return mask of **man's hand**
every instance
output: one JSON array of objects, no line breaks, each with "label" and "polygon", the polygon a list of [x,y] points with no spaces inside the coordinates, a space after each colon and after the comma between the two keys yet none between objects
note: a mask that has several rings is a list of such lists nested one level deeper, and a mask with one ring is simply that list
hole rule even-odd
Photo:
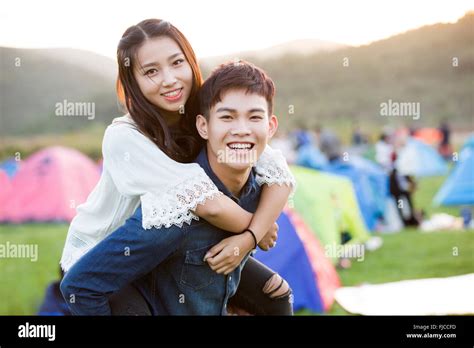
[{"label": "man's hand", "polygon": [[212,270],[216,271],[219,274],[224,274],[226,275],[233,271],[238,266],[239,266],[245,256],[251,251],[254,246],[254,240],[250,232],[244,232],[244,233],[229,237],[223,240],[211,248],[204,257],[204,261],[207,261]]},{"label": "man's hand", "polygon": [[279,227],[276,221],[273,225],[263,238],[258,244],[258,245],[262,250],[267,251],[276,245],[276,241],[278,238],[278,233]]}]

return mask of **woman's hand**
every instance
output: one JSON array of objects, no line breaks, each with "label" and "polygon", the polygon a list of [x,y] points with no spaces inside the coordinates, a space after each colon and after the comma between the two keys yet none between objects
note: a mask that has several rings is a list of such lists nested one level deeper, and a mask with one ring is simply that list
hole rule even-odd
[{"label": "woman's hand", "polygon": [[263,238],[258,244],[258,245],[262,250],[267,251],[276,245],[276,241],[278,238],[278,233],[279,227],[276,221],[273,225]]},{"label": "woman's hand", "polygon": [[226,238],[211,248],[204,257],[204,261],[207,261],[212,270],[216,271],[219,274],[224,274],[226,275],[233,271],[238,266],[239,266],[243,259],[254,247],[254,240],[250,232],[244,232],[244,233]]}]

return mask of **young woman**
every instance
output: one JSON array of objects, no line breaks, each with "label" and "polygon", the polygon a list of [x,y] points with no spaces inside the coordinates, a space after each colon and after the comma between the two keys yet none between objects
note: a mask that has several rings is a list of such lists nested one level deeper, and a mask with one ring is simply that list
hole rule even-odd
[{"label": "young woman", "polygon": [[[61,261],[62,268],[66,271],[80,258],[107,236],[120,227],[134,212],[141,203],[143,217],[142,228],[180,226],[200,217],[220,228],[231,232],[240,233],[249,227],[255,234],[256,240],[263,249],[272,247],[276,239],[274,223],[284,206],[295,183],[282,154],[267,147],[256,166],[257,180],[260,185],[265,184],[257,211],[254,215],[240,208],[233,200],[219,192],[214,184],[199,165],[190,162],[197,156],[203,143],[196,129],[195,118],[199,109],[197,95],[202,79],[195,55],[189,43],[180,31],[165,20],[149,19],[129,28],[124,33],[117,50],[119,73],[116,93],[128,112],[126,116],[116,119],[106,131],[103,142],[104,167],[101,179],[84,204],[77,207],[77,214],[71,223]],[[287,283],[278,275],[251,257],[242,271],[241,282],[236,297],[243,299],[238,304],[257,314],[291,314],[290,291]],[[261,292],[255,291],[255,284],[259,284]],[[234,269],[239,264],[230,260]]]}]

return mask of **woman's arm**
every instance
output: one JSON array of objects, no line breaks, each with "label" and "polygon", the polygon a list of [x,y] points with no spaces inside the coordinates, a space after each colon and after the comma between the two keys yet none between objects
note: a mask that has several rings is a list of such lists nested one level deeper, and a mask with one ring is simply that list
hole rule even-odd
[{"label": "woman's arm", "polygon": [[213,225],[233,233],[240,233],[249,227],[255,234],[258,242],[261,240],[274,224],[284,207],[287,201],[291,191],[291,187],[284,185],[273,185],[271,186],[265,185],[262,190],[260,201],[257,210],[254,214],[250,213],[242,208],[230,198],[224,195],[221,195],[212,199],[208,199],[204,203],[197,206],[195,213],[206,220]]},{"label": "woman's arm", "polygon": [[[259,204],[256,213],[253,214],[249,228],[253,231],[257,240],[257,243],[261,241],[272,227],[284,207],[291,192],[291,187],[284,185],[271,185],[263,188]],[[209,250],[204,258],[208,262],[210,267],[219,274],[228,274],[234,270],[242,261],[245,256],[253,249],[254,245],[253,237],[250,237],[250,244],[249,241],[249,232],[229,237],[224,239]],[[248,220],[244,222],[236,220],[235,225],[242,224],[246,224]],[[275,240],[274,235],[271,240]],[[245,226],[241,231],[247,228]]]},{"label": "woman's arm", "polygon": [[253,216],[253,218],[249,227],[255,234],[258,242],[260,242],[265,235],[270,229],[278,218],[286,204],[293,188],[286,185],[273,185],[271,186],[265,185],[262,190],[260,201],[257,210]]},{"label": "woman's arm", "polygon": [[220,195],[211,199],[207,199],[203,204],[199,204],[194,211],[198,216],[206,220],[211,224],[224,230],[235,233],[239,233],[248,228],[252,220],[253,214],[247,211],[241,207],[229,197],[225,195]]}]

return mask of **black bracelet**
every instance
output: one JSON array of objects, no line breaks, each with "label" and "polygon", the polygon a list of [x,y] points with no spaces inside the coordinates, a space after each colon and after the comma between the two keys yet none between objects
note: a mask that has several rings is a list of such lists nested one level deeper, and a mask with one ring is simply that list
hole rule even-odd
[{"label": "black bracelet", "polygon": [[250,229],[247,228],[247,229],[242,232],[243,233],[248,232],[246,231],[250,232],[254,240],[254,248],[252,249],[256,249],[258,244],[257,239],[254,232]]}]

